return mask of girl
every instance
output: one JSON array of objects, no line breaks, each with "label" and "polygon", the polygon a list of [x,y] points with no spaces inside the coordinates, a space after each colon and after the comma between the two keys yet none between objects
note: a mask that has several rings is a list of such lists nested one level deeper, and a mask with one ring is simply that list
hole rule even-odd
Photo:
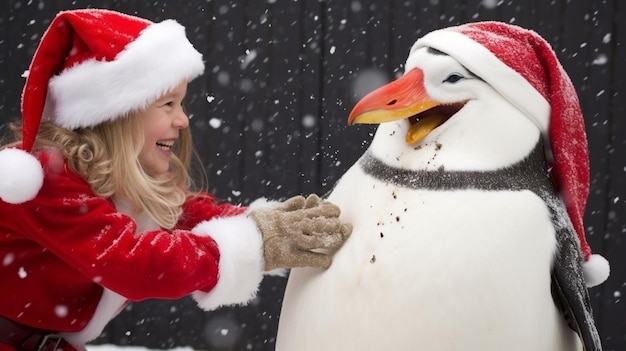
[{"label": "girl", "polygon": [[306,266],[326,268],[332,263],[328,253],[340,246],[352,229],[338,220],[339,208],[314,196],[292,198],[282,203],[258,200],[247,208],[219,202],[207,192],[192,193],[188,170],[192,151],[188,117],[182,107],[188,82],[204,72],[202,58],[187,39],[183,27],[171,19],[157,23],[111,11],[90,9],[60,12],[50,24],[31,62],[22,99],[22,125],[14,127],[18,141],[0,150],[0,282],[0,350],[77,350],[97,336],[127,302],[152,298],[175,299],[191,294],[202,309],[211,310],[223,305],[247,303],[255,294],[264,273],[273,269]]}]

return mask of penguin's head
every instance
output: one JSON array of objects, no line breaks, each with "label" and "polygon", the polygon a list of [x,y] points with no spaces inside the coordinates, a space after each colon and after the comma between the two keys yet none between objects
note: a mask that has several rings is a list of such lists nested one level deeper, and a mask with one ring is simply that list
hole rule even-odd
[{"label": "penguin's head", "polygon": [[417,165],[413,162],[411,168],[438,168],[444,165],[447,169],[470,170],[487,170],[508,166],[525,157],[535,146],[540,134],[539,128],[520,111],[489,84],[474,74],[452,57],[432,48],[422,47],[412,52],[406,62],[404,75],[368,94],[355,105],[348,118],[348,125],[361,123],[372,124],[381,124],[371,145],[372,151],[387,159],[394,158],[398,159],[405,158],[413,151],[421,153],[423,161]]}]

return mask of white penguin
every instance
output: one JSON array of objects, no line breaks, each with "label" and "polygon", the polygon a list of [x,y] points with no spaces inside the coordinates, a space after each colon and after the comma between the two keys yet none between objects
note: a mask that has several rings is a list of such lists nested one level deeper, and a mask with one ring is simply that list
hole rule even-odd
[{"label": "white penguin", "polygon": [[340,179],[327,199],[340,206],[342,219],[353,225],[352,236],[334,256],[332,266],[326,271],[305,268],[291,270],[283,302],[276,345],[276,351],[337,350],[494,350],[547,351],[602,350],[593,319],[586,286],[601,284],[608,276],[608,263],[601,256],[591,255],[582,230],[582,215],[589,186],[586,141],[582,116],[574,88],[547,43],[534,32],[500,22],[480,22],[433,31],[413,44],[401,78],[369,94],[357,104],[349,117],[349,123],[380,123],[369,149]]}]

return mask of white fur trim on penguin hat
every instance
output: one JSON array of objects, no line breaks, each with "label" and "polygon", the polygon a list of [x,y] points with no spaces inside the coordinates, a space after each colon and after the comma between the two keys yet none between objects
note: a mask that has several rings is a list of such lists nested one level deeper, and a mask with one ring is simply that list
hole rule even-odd
[{"label": "white fur trim on penguin hat", "polygon": [[535,123],[542,133],[546,134],[549,126],[550,104],[524,77],[493,54],[490,50],[461,32],[443,29],[428,33],[417,41],[411,49],[411,53],[421,47],[432,47],[453,57],[474,74],[485,80]]}]

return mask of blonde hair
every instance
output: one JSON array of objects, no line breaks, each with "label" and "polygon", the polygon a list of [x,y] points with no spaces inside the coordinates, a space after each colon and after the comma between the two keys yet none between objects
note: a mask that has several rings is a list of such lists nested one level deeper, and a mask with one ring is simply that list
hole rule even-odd
[{"label": "blonde hair", "polygon": [[[193,184],[190,174],[190,170],[192,158],[200,163],[192,143],[190,129],[186,128],[181,130],[180,137],[171,157],[170,176],[164,177],[155,177],[146,172],[138,160],[139,153],[143,145],[142,128],[138,115],[132,115],[109,122],[104,122],[94,127],[71,130],[60,127],[50,122],[41,122],[34,148],[54,147],[59,149],[67,160],[70,167],[87,181],[96,195],[108,198],[114,195],[122,198],[129,202],[135,211],[143,211],[152,217],[160,227],[173,229],[182,213],[182,207],[188,196],[194,195],[190,189]],[[11,127],[19,141],[21,135],[21,128],[17,124]]]}]

